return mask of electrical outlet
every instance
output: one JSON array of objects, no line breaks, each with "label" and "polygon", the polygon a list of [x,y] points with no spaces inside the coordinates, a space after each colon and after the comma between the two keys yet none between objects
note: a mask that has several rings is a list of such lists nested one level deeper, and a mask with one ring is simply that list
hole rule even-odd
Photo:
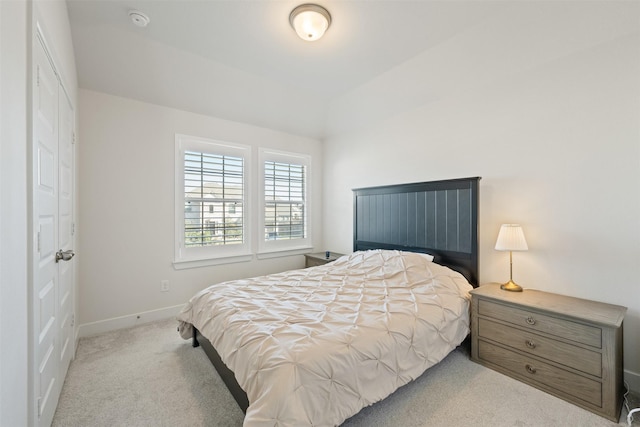
[{"label": "electrical outlet", "polygon": [[160,291],[163,292],[168,292],[169,290],[169,281],[167,280],[162,280],[161,282]]}]

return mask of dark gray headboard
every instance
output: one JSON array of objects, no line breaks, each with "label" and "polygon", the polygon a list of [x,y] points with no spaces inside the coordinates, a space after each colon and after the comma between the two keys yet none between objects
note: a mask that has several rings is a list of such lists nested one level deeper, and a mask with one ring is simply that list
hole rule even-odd
[{"label": "dark gray headboard", "polygon": [[354,251],[374,249],[393,249],[433,254],[435,262],[449,267],[463,274],[474,287],[478,287],[478,194],[480,177],[467,178],[354,189]]}]

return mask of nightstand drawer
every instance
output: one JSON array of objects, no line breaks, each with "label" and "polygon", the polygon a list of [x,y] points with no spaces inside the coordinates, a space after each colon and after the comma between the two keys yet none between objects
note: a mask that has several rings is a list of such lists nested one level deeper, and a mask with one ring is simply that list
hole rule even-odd
[{"label": "nightstand drawer", "polygon": [[479,315],[493,318],[507,322],[517,326],[545,333],[598,348],[602,347],[602,332],[600,328],[553,317],[542,314],[484,300],[480,300],[478,305]]},{"label": "nightstand drawer", "polygon": [[602,407],[602,390],[601,383],[536,360],[527,357],[520,354],[480,340],[478,344],[478,355],[481,360],[487,361],[511,372],[516,375],[525,379],[556,390],[579,399],[597,407]]},{"label": "nightstand drawer", "polygon": [[306,268],[311,267],[324,265],[331,261],[322,259],[307,257],[305,261],[305,266]]},{"label": "nightstand drawer", "polygon": [[602,361],[600,353],[529,332],[519,330],[503,324],[480,318],[478,322],[478,333],[479,337],[491,340],[513,348],[581,371],[597,377],[602,377]]}]

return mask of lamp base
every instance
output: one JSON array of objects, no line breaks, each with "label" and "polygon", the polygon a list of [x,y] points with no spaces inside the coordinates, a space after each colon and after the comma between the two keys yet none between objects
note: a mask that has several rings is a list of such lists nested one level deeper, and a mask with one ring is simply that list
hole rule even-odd
[{"label": "lamp base", "polygon": [[523,288],[511,280],[510,281],[506,283],[501,285],[500,288],[503,290],[515,292],[522,292]]}]

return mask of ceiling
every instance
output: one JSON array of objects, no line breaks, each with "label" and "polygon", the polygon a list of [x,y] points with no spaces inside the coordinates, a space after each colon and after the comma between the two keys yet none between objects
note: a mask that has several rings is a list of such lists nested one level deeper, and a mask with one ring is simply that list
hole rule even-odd
[{"label": "ceiling", "polygon": [[[333,23],[323,38],[315,42],[307,42],[298,38],[288,22],[289,11],[304,1],[276,0],[129,0],[67,0],[80,87],[230,120],[247,123],[320,139],[325,138],[327,114],[333,102],[367,82],[428,49],[432,49],[483,22],[509,6],[505,1],[473,0],[444,1],[420,0],[323,0],[318,3],[330,10]],[[145,29],[134,26],[128,16],[130,9],[137,9],[150,16],[150,23]]]}]

